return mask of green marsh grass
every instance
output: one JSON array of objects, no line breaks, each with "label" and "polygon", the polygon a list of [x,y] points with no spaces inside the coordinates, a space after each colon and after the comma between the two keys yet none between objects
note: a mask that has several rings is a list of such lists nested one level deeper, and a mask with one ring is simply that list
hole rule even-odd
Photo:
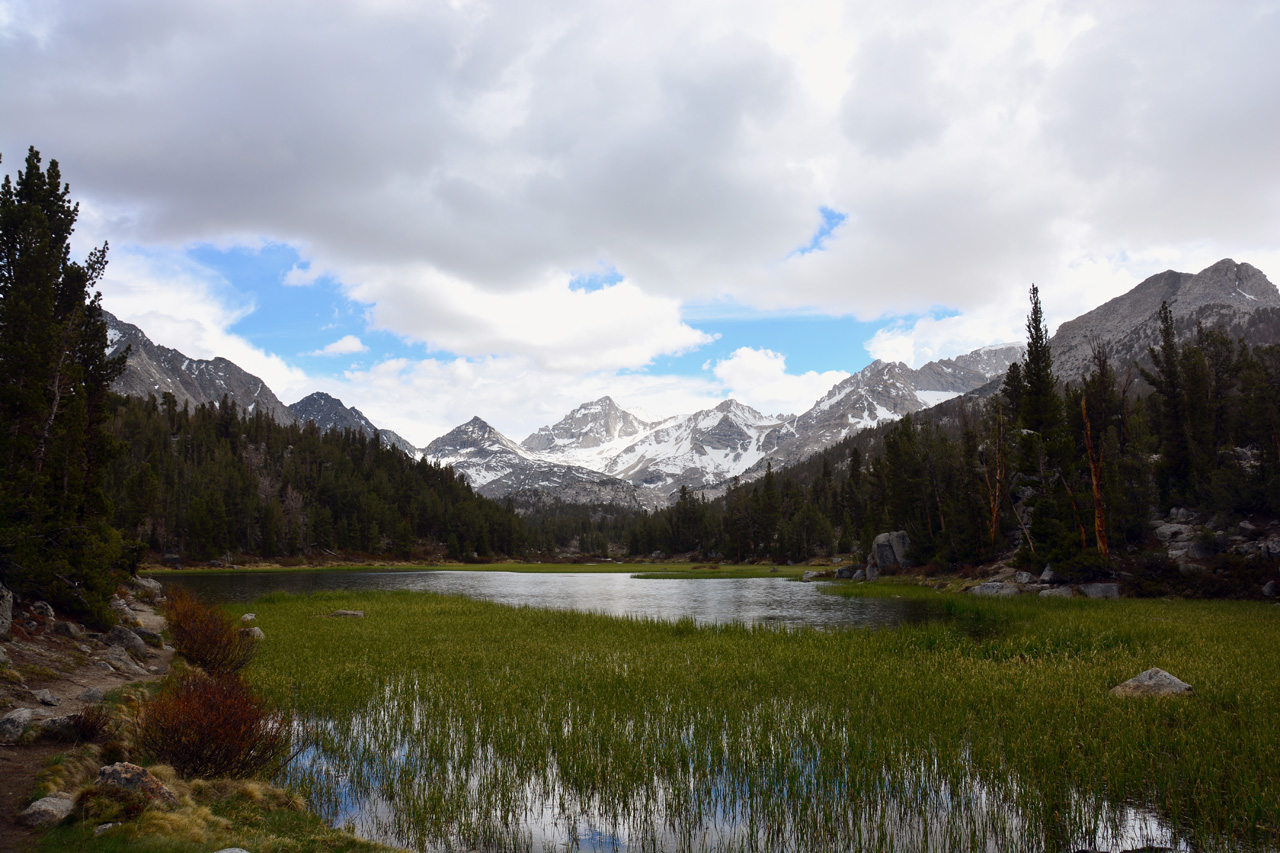
[{"label": "green marsh grass", "polygon": [[[274,594],[251,605],[267,638],[249,677],[306,721],[309,747],[288,777],[326,818],[372,837],[420,849],[585,849],[756,850],[1068,850],[1175,842],[1206,850],[1275,849],[1280,833],[1280,608],[1250,603],[1165,601],[976,600],[920,588],[832,585],[837,592],[923,598],[936,603],[938,620],[880,631],[704,626],[521,608],[426,593],[324,593],[305,598]],[[1195,685],[1194,697],[1124,701],[1108,695],[1110,687],[1156,665]],[[364,610],[365,619],[323,618],[335,609]]]}]

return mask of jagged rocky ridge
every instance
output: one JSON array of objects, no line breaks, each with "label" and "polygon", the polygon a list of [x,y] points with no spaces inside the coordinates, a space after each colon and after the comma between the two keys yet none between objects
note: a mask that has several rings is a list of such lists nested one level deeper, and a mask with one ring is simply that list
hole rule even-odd
[{"label": "jagged rocky ridge", "polygon": [[[864,428],[910,414],[977,387],[1002,374],[1023,352],[1020,343],[984,348],[959,358],[932,362],[915,371],[903,364],[877,361],[842,382],[800,416],[767,416],[733,399],[694,414],[647,422],[627,412],[608,396],[578,407],[554,425],[540,428],[518,445],[478,418],[440,438],[423,450],[425,456],[462,472],[484,494],[497,497],[540,489],[574,489],[556,493],[561,500],[614,503],[627,485],[634,489],[639,506],[666,505],[682,488],[714,492],[735,478],[748,480],[762,474],[768,464],[780,466],[796,462]],[[583,471],[608,476],[593,481]]]},{"label": "jagged rocky ridge", "polygon": [[103,314],[108,330],[108,355],[113,356],[129,347],[126,369],[113,385],[111,390],[126,396],[161,398],[165,392],[173,393],[178,405],[218,404],[225,396],[247,412],[263,411],[279,424],[315,422],[322,431],[333,429],[351,429],[371,436],[376,434],[385,445],[398,448],[417,459],[421,453],[409,442],[390,430],[377,429],[358,409],[346,407],[340,400],[322,392],[316,392],[288,407],[283,404],[263,380],[224,358],[208,360],[191,358],[176,350],[153,343],[137,326],[124,322],[105,310]]}]

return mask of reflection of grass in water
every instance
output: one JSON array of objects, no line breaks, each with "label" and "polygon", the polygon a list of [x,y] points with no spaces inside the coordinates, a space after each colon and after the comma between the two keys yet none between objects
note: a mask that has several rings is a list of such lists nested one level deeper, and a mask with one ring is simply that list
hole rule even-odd
[{"label": "reflection of grass in water", "polygon": [[[786,630],[660,622],[518,608],[424,593],[328,593],[307,597],[270,596],[252,605],[268,638],[252,674],[259,685],[311,718],[328,720],[315,734],[320,759],[296,779],[322,808],[341,809],[341,797],[362,797],[368,829],[421,846],[449,839],[468,844],[530,842],[530,823],[550,823],[563,841],[585,820],[665,847],[964,849],[1002,844],[1008,849],[1076,849],[1121,817],[1125,805],[1148,806],[1202,846],[1236,848],[1252,837],[1268,840],[1280,802],[1280,632],[1274,607],[1225,602],[978,600],[898,587],[890,594],[932,600],[950,618],[881,631]],[[1150,666],[1161,666],[1196,686],[1196,696],[1177,700],[1117,700],[1108,688]],[[365,610],[367,619],[347,621],[315,618],[338,608]]]}]

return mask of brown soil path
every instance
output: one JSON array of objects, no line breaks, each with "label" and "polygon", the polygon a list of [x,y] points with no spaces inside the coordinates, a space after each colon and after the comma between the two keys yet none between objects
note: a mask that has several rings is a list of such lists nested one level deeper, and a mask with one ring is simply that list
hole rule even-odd
[{"label": "brown soil path", "polygon": [[[30,602],[15,606],[12,638],[0,646],[11,660],[13,668],[24,675],[23,681],[0,683],[0,716],[17,707],[33,710],[33,721],[77,713],[90,703],[79,697],[91,686],[105,693],[125,685],[156,680],[167,674],[174,651],[148,647],[146,660],[138,662],[147,674],[125,673],[103,665],[107,644],[88,634],[74,638],[55,633],[54,626],[60,619],[47,619],[30,611]],[[51,757],[68,750],[68,744],[38,743],[17,746],[0,745],[0,852],[34,850],[38,834],[17,823],[16,817],[27,805],[40,771]],[[164,619],[154,608],[128,595],[125,600],[144,628],[158,633],[164,628]],[[35,698],[34,691],[47,689],[58,704],[49,707]]]}]

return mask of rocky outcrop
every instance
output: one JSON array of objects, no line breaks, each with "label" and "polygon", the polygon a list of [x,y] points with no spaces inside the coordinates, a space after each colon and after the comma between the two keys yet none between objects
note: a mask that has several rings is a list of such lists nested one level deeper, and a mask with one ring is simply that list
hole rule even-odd
[{"label": "rocky outcrop", "polygon": [[120,762],[115,764],[102,767],[98,772],[97,782],[100,786],[140,792],[149,799],[166,804],[173,804],[177,802],[177,798],[172,791],[150,772],[137,765],[126,762]]},{"label": "rocky outcrop", "polygon": [[145,398],[153,394],[159,401],[165,392],[173,394],[180,409],[185,403],[193,407],[200,404],[218,404],[225,396],[245,412],[265,411],[278,423],[293,424],[296,417],[276,396],[263,380],[249,373],[227,359],[219,357],[209,360],[191,358],[176,350],[155,344],[138,327],[120,320],[108,312],[102,311],[108,330],[108,355],[113,356],[129,348],[126,370],[112,385],[112,390],[123,395]]},{"label": "rocky outcrop", "polygon": [[1004,597],[1015,596],[1021,593],[1021,588],[1017,584],[998,581],[988,581],[970,588],[969,592],[973,595],[981,597]]},{"label": "rocky outcrop", "polygon": [[1140,696],[1155,696],[1188,695],[1194,692],[1192,687],[1164,670],[1157,668],[1152,668],[1112,688],[1111,693],[1117,696],[1131,697]]},{"label": "rocky outcrop", "polygon": [[909,546],[909,540],[905,531],[896,531],[880,534],[874,538],[870,552],[869,563],[881,571],[892,569],[904,568],[908,566],[907,553]]}]

